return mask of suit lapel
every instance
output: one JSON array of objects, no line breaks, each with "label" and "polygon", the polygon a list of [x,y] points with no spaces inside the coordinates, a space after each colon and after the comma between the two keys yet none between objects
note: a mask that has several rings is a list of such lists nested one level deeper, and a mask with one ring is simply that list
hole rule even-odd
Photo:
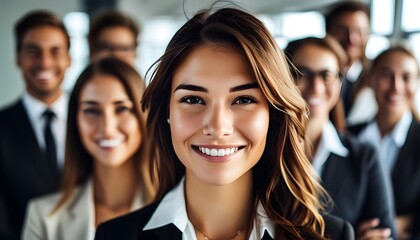
[{"label": "suit lapel", "polygon": [[66,240],[81,239],[93,239],[95,234],[94,211],[92,182],[90,179],[85,185],[81,187],[81,188],[69,205],[67,206],[63,215],[62,223],[59,227],[59,233],[60,239]]},{"label": "suit lapel", "polygon": [[48,189],[57,189],[59,179],[56,173],[56,169],[51,169],[45,160],[44,154],[40,148],[36,137],[35,132],[31,124],[27,113],[23,105],[22,101],[19,101],[13,111],[11,115],[12,121],[11,126],[14,130],[15,136],[10,136],[21,143],[16,145],[21,148],[25,157],[24,162],[19,164],[24,164],[33,168],[33,172],[40,173],[36,175],[41,179],[43,179],[42,183],[49,185]]},{"label": "suit lapel", "polygon": [[142,236],[138,239],[153,239],[157,240],[161,239],[164,240],[168,239],[175,240],[182,240],[182,232],[173,224],[169,224],[158,228],[148,230],[143,232],[145,236]]}]

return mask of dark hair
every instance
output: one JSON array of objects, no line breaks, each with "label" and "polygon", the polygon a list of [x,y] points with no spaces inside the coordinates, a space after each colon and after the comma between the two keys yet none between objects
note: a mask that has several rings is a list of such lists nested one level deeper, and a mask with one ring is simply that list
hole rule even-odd
[{"label": "dark hair", "polygon": [[62,188],[64,192],[54,211],[64,204],[70,197],[75,188],[80,184],[84,182],[92,175],[93,169],[93,159],[85,148],[80,138],[79,129],[77,122],[77,116],[79,109],[80,94],[85,85],[95,76],[101,74],[113,76],[122,83],[127,94],[134,104],[134,112],[138,120],[142,137],[141,146],[134,155],[134,159],[138,165],[140,186],[146,197],[146,202],[150,202],[154,196],[154,191],[150,181],[148,154],[148,143],[149,143],[145,126],[146,114],[141,108],[140,101],[145,89],[145,84],[143,79],[134,68],[122,61],[114,58],[106,58],[101,60],[91,63],[81,74],[77,80],[71,94],[69,104],[67,126],[67,132],[65,158],[64,170],[62,182]]},{"label": "dark hair", "polygon": [[156,62],[157,66],[152,73],[152,80],[143,97],[143,108],[150,110],[147,122],[149,136],[154,144],[150,152],[153,166],[152,171],[158,174],[155,179],[159,184],[157,199],[161,198],[177,184],[185,174],[185,168],[177,157],[172,144],[170,128],[167,123],[173,76],[182,63],[192,51],[203,45],[220,45],[228,47],[240,52],[249,64],[250,69],[269,104],[270,108],[269,112],[270,120],[265,150],[260,160],[253,168],[253,188],[255,196],[255,209],[258,202],[262,204],[267,213],[270,220],[274,222],[276,230],[276,239],[321,239],[324,232],[324,221],[318,210],[323,208],[319,199],[325,192],[316,179],[315,173],[309,161],[305,155],[302,143],[305,131],[306,105],[291,77],[285,56],[262,22],[250,14],[240,10],[231,8],[223,8],[212,13],[208,10],[199,12],[189,20],[178,30],[169,43],[163,56]]},{"label": "dark hair", "polygon": [[[309,45],[313,45],[326,50],[332,53],[336,57],[338,64],[339,70],[342,74],[345,66],[347,62],[347,58],[346,54],[344,50],[338,42],[333,38],[327,35],[325,38],[309,37],[301,39],[296,40],[289,42],[284,51],[289,58],[289,62],[292,73],[295,73],[292,75],[300,74],[293,64],[293,59],[296,53],[302,48]],[[346,123],[343,104],[341,98],[340,98],[337,103],[330,112],[330,119],[338,131],[343,132],[346,130]]]},{"label": "dark hair", "polygon": [[19,52],[22,46],[22,41],[26,33],[30,30],[34,28],[46,26],[54,27],[62,31],[66,37],[67,45],[67,49],[70,50],[70,38],[68,33],[62,21],[59,17],[48,11],[42,10],[36,10],[30,12],[25,15],[20,19],[19,19],[15,25],[14,31],[16,40],[16,51]]},{"label": "dark hair", "polygon": [[89,48],[93,50],[98,43],[98,37],[101,32],[106,29],[112,27],[124,27],[129,29],[132,33],[135,40],[135,46],[136,48],[138,43],[137,40],[138,36],[140,33],[140,27],[136,21],[132,18],[126,14],[118,11],[112,10],[106,10],[108,11],[101,12],[93,16],[90,23],[90,28],[88,36]]},{"label": "dark hair", "polygon": [[332,7],[325,15],[325,23],[326,33],[330,32],[332,26],[335,21],[341,16],[347,13],[351,13],[360,11],[365,13],[369,20],[370,18],[370,10],[368,6],[364,3],[359,1],[343,1],[345,2],[340,2],[332,6]]}]

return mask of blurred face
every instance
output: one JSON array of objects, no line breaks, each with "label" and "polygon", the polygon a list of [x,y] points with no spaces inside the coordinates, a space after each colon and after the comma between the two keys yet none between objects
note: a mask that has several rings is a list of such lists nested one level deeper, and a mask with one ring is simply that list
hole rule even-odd
[{"label": "blurred face", "polygon": [[89,154],[93,157],[95,166],[110,167],[117,167],[128,161],[139,148],[141,143],[141,134],[138,120],[134,110],[134,104],[127,94],[121,82],[113,76],[105,75],[96,75],[83,87],[80,94],[79,107],[77,118],[77,122],[80,136],[82,142]]},{"label": "blurred face", "polygon": [[114,57],[134,66],[136,58],[136,39],[134,35],[131,30],[125,27],[109,27],[100,32],[97,41],[97,45],[91,52],[91,59],[94,60],[107,57]]},{"label": "blurred face", "polygon": [[29,94],[43,101],[49,98],[57,98],[61,93],[61,84],[64,78],[66,71],[70,64],[70,58],[68,52],[68,48],[66,36],[61,30],[55,27],[47,26],[32,28],[23,37],[22,42],[22,46],[18,53],[17,59],[17,63],[21,70],[26,84],[26,88]]},{"label": "blurred face", "polygon": [[309,107],[310,113],[310,118],[317,118],[328,119],[329,113],[336,104],[339,98],[340,90],[340,80],[338,75],[339,71],[338,61],[334,54],[328,50],[314,45],[306,45],[297,51],[293,59],[293,63],[300,71],[304,75],[301,77],[296,79],[296,82],[303,97],[306,101]]},{"label": "blurred face", "polygon": [[207,45],[194,49],[175,73],[172,84],[170,104],[170,125],[172,141],[176,154],[186,168],[186,176],[211,185],[223,185],[231,183],[246,174],[251,175],[251,169],[259,160],[265,147],[269,121],[269,108],[266,99],[249,70],[250,68],[241,54],[231,48],[211,45]]},{"label": "blurred face", "polygon": [[372,72],[372,87],[375,92],[375,96],[378,103],[379,112],[387,116],[392,116],[399,119],[404,112],[408,110],[413,101],[414,95],[418,85],[418,78],[419,76],[417,62],[409,56],[400,52],[393,52],[384,56],[382,60]]},{"label": "blurred face", "polygon": [[368,17],[362,10],[357,12],[350,12],[338,17],[331,27],[329,34],[338,40],[346,52],[350,61],[350,64],[359,60],[364,56],[364,50],[367,42],[370,29],[370,22]]}]

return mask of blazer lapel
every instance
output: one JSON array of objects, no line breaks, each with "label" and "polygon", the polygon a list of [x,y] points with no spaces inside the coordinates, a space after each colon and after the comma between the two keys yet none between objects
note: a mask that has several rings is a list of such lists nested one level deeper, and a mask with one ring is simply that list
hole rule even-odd
[{"label": "blazer lapel", "polygon": [[59,233],[60,239],[66,240],[81,239],[93,239],[95,234],[94,211],[92,181],[88,180],[85,185],[81,187],[81,188],[75,197],[67,207],[66,211],[63,215],[62,223],[59,228]]},{"label": "blazer lapel", "polygon": [[138,239],[153,239],[157,240],[160,239],[164,240],[168,239],[175,240],[182,240],[182,232],[173,224],[169,224],[158,228],[148,230],[143,232],[145,236],[142,236]]}]

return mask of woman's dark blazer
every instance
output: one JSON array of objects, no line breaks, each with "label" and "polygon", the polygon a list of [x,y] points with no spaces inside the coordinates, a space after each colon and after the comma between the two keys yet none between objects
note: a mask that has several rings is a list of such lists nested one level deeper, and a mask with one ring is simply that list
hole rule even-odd
[{"label": "woman's dark blazer", "polygon": [[378,159],[377,153],[373,146],[360,143],[356,138],[346,135],[340,135],[340,139],[342,143],[349,151],[348,155],[344,157],[333,154],[330,154],[324,165],[324,169],[321,177],[324,187],[328,192],[334,202],[334,206],[331,213],[350,222],[355,229],[361,221],[376,218],[380,218],[380,227],[394,230],[392,205],[388,197],[387,188],[385,184],[385,175]]},{"label": "woman's dark blazer", "polygon": [[[156,202],[144,208],[104,223],[100,224],[96,232],[95,240],[113,240],[117,239],[132,240],[160,240],[158,239],[167,240],[169,239],[174,240],[182,240],[182,233],[174,224],[169,224],[159,228],[143,231],[144,227],[150,219],[160,202]],[[352,226],[347,222],[337,217],[330,215],[326,215],[324,218],[326,225],[326,233],[332,237],[332,239],[345,240],[354,240],[354,232]],[[273,240],[266,231],[262,239],[263,240]]]},{"label": "woman's dark blazer", "polygon": [[[393,169],[391,175],[395,208],[395,212],[397,216],[399,215],[412,214],[414,217],[414,225],[412,234],[413,238],[420,239],[420,123],[414,120],[413,120],[410,126],[407,138],[398,155]],[[349,131],[355,134],[359,134],[368,124],[360,125],[348,129]]]}]

